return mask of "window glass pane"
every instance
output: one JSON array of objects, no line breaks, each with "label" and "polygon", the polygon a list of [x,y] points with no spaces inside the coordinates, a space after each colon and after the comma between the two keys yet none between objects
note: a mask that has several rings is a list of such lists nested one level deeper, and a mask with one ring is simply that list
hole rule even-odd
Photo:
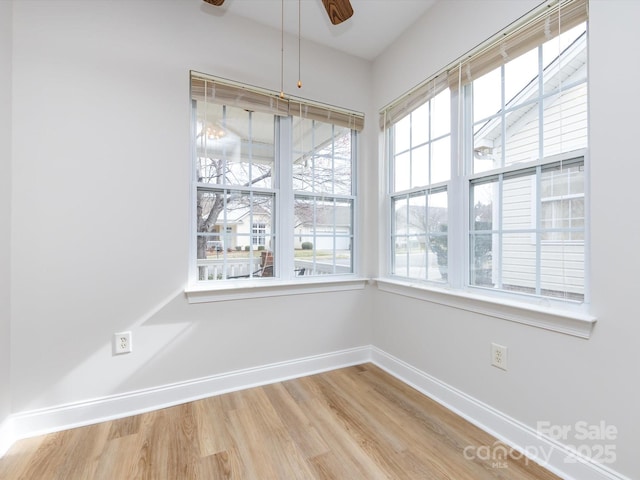
[{"label": "window glass pane", "polygon": [[405,154],[397,155],[394,159],[394,191],[396,192],[405,190],[410,188],[411,173],[410,152],[403,153]]},{"label": "window glass pane", "polygon": [[450,135],[432,143],[431,179],[430,183],[432,184],[449,180],[450,178],[451,152],[451,140]]},{"label": "window glass pane", "polygon": [[393,138],[394,153],[398,153],[403,152],[409,149],[411,145],[411,116],[407,115],[396,123],[393,128],[394,135]]},{"label": "window glass pane", "polygon": [[430,101],[431,105],[431,140],[435,139],[441,136],[449,134],[451,130],[451,102],[449,89],[445,89]]},{"label": "window glass pane", "polygon": [[471,224],[472,230],[479,231],[493,230],[498,227],[494,223],[494,205],[497,206],[498,196],[498,185],[497,180],[485,183],[473,184],[471,188],[471,202],[473,209],[471,216]]},{"label": "window glass pane", "polygon": [[409,221],[409,201],[408,197],[404,196],[399,198],[392,198],[392,209],[393,214],[392,221],[392,272],[397,275],[408,277],[407,247],[408,243]]},{"label": "window glass pane", "polygon": [[558,90],[562,84],[566,84],[580,82],[585,82],[587,77],[587,53],[586,24],[583,23],[544,44],[543,48],[544,84],[545,93],[552,93]]},{"label": "window glass pane", "polygon": [[539,157],[539,118],[538,103],[522,107],[510,112],[505,115],[506,131],[507,133],[505,141],[505,165],[510,165],[521,162],[536,161]]},{"label": "window glass pane", "polygon": [[506,290],[515,291],[519,293],[536,294],[536,246],[535,235],[533,239],[531,234],[523,233],[505,234],[502,237],[502,288]]},{"label": "window glass pane", "polygon": [[407,251],[406,246],[408,241],[408,237],[399,237],[393,238],[392,245],[392,274],[403,277],[409,277],[408,270]]},{"label": "window glass pane", "polygon": [[588,147],[587,92],[587,84],[581,84],[575,87],[545,99],[544,104],[544,155],[549,156]]},{"label": "window glass pane", "polygon": [[296,275],[315,275],[352,273],[352,244],[353,204],[352,200],[324,200],[320,198],[297,196],[294,203],[294,219],[295,223],[294,236],[294,255]]},{"label": "window glass pane", "polygon": [[584,242],[585,217],[584,204],[584,172],[583,161],[554,164],[543,169],[541,177],[541,240],[551,242],[567,241]]},{"label": "window glass pane", "polygon": [[494,117],[486,121],[479,123],[474,126],[473,165],[473,172],[476,173],[487,171],[500,167],[502,163],[502,117]]},{"label": "window glass pane", "polygon": [[584,301],[584,244],[567,241],[543,243],[541,247],[541,293],[546,296],[558,297],[578,301]]},{"label": "window glass pane", "polygon": [[[528,230],[535,229],[534,191],[535,185],[535,170],[530,174],[523,174],[506,178],[503,181],[503,196],[502,225],[504,230]],[[529,241],[534,242],[535,238]]]},{"label": "window glass pane", "polygon": [[570,234],[570,239],[577,241],[584,241],[585,216],[584,203],[584,198],[574,198],[569,200],[570,204],[570,229],[579,229],[579,231],[572,231]]},{"label": "window glass pane", "polygon": [[568,161],[566,162],[560,162],[543,168],[541,176],[541,182],[542,198],[569,195],[584,195],[584,161]]},{"label": "window glass pane", "polygon": [[407,251],[409,264],[408,275],[410,278],[421,279],[427,279],[427,262],[426,235],[413,235],[408,237]]},{"label": "window glass pane", "polygon": [[431,280],[447,282],[448,278],[448,193],[444,191],[429,195],[428,224],[429,235],[428,242],[429,249],[428,254],[428,279]]},{"label": "window glass pane", "polygon": [[502,108],[501,83],[501,66],[473,81],[473,119],[474,123],[478,121],[497,114]]},{"label": "window glass pane", "polygon": [[266,271],[257,263],[261,251],[273,252],[275,242],[272,219],[274,201],[272,195],[266,194],[246,193],[229,190],[221,190],[216,192],[198,191],[199,203],[198,228],[197,245],[197,263],[200,280],[219,280],[231,278],[244,278],[273,276],[273,268]]},{"label": "window glass pane", "polygon": [[237,108],[198,102],[197,111],[196,153],[198,181],[202,183],[255,186],[270,188],[272,183],[272,174],[274,162],[274,116],[269,114],[248,112]]},{"label": "window glass pane", "polygon": [[[224,165],[222,160],[225,155],[226,145],[229,139],[223,127],[223,105],[210,104],[200,101],[197,102],[196,113],[197,118],[195,127],[196,173],[196,181],[204,183],[222,183],[221,169]],[[236,143],[232,141],[228,145],[229,150],[236,149]]]},{"label": "window glass pane", "polygon": [[[299,237],[300,243],[304,248],[296,249],[294,253],[294,272],[296,276],[314,276],[344,274],[352,273],[352,255],[349,242],[350,239],[346,237],[334,237],[318,234],[316,235],[303,235]],[[336,245],[334,249],[334,241]]]},{"label": "window glass pane", "polygon": [[352,133],[350,129],[342,127],[334,126],[333,133],[333,143],[332,147],[333,165],[333,194],[353,195],[352,178],[353,173],[352,166]]},{"label": "window glass pane", "polygon": [[[249,234],[252,247],[261,245],[271,250],[273,247],[272,242],[273,222],[273,196],[269,194],[245,193],[230,192],[226,200],[226,208],[223,214],[219,220],[223,222],[227,225],[237,225],[237,233]],[[261,229],[256,228],[259,224]]]},{"label": "window glass pane", "polygon": [[392,210],[393,214],[392,227],[392,235],[404,235],[408,233],[409,216],[408,201],[408,197],[402,197],[398,198],[392,198]]},{"label": "window glass pane", "polygon": [[529,101],[534,100],[538,97],[538,73],[539,67],[538,50],[537,48],[524,54],[505,64],[504,73],[505,77],[504,81],[505,89],[505,107],[510,108]]},{"label": "window glass pane", "polygon": [[411,187],[423,186],[429,184],[429,144],[426,144],[412,151],[411,158],[411,178],[412,180]]},{"label": "window glass pane", "polygon": [[350,158],[348,159],[336,158],[334,161],[334,193],[338,195],[352,195],[352,162]]},{"label": "window glass pane", "polygon": [[[417,234],[424,235],[427,231],[427,198],[425,194],[420,194],[416,195],[412,195],[409,199],[408,214],[408,221],[405,228],[409,234]],[[402,225],[396,225],[402,229]]]},{"label": "window glass pane", "polygon": [[494,285],[493,262],[493,256],[494,244],[497,244],[497,235],[485,234],[472,234],[470,237],[470,253],[471,257],[470,274],[470,284],[476,286],[492,287]]},{"label": "window glass pane", "polygon": [[351,194],[351,133],[349,129],[307,119],[297,119],[294,128],[293,171],[294,177],[293,184],[294,190],[307,192],[336,193],[342,193]]},{"label": "window glass pane", "polygon": [[230,137],[239,142],[239,148],[233,155],[227,156],[227,165],[228,171],[227,184],[241,185],[250,184],[257,187],[270,188],[272,184],[272,174],[274,163],[274,116],[264,113],[249,112],[239,109],[227,107],[226,127]]},{"label": "window glass pane", "polygon": [[411,144],[415,146],[423,144],[429,140],[429,102],[427,102],[419,107],[411,113]]}]

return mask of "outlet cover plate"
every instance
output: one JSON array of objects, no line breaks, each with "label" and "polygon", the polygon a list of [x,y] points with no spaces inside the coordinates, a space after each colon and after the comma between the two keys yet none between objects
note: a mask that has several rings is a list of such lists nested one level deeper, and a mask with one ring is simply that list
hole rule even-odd
[{"label": "outlet cover plate", "polygon": [[507,357],[508,347],[494,343],[491,343],[491,365],[506,371],[507,369]]},{"label": "outlet cover plate", "polygon": [[130,331],[124,332],[114,333],[113,340],[113,354],[118,355],[132,352],[132,336]]}]

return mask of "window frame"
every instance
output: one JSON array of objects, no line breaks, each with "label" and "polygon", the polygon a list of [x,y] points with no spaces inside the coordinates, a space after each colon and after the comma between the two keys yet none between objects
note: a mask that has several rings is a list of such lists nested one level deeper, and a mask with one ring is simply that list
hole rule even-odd
[{"label": "window frame", "polygon": [[[381,229],[385,239],[380,247],[386,260],[382,266],[381,276],[375,280],[381,290],[490,316],[586,338],[590,336],[596,317],[589,313],[589,209],[589,164],[590,160],[588,147],[553,155],[530,162],[515,163],[485,172],[472,173],[474,142],[474,119],[460,120],[468,115],[471,99],[467,93],[471,83],[451,89],[451,132],[452,138],[451,161],[451,180],[447,183],[449,199],[449,273],[448,283],[444,285],[416,278],[406,278],[396,275],[393,269],[394,173],[391,131],[395,123],[403,118],[402,108],[409,115],[420,103],[416,96],[428,97],[428,85],[442,82],[442,77],[459,82],[464,74],[463,64],[476,50],[484,55],[490,45],[500,44],[509,31],[519,31],[548,13],[546,5],[531,13],[531,18],[508,27],[470,53],[463,56],[405,95],[382,109],[380,113],[382,131],[383,171],[386,177],[385,204],[388,212],[386,223]],[[570,159],[582,157],[584,164],[584,300],[580,301],[496,290],[473,286],[470,281],[471,263],[470,241],[471,225],[471,181],[485,177],[532,168],[543,168],[562,159]],[[541,215],[542,199],[535,184],[535,195],[539,205],[533,200],[536,215]],[[575,8],[573,16],[585,1],[565,2]],[[535,101],[544,101],[548,96],[540,91]],[[522,103],[509,107],[509,111],[523,107]],[[532,47],[542,49],[544,40]],[[589,31],[587,19],[586,35],[588,39]],[[545,242],[535,242],[538,248]],[[506,115],[504,108],[500,115]],[[487,68],[481,62],[480,67]],[[588,86],[588,77],[584,83]]]},{"label": "window frame", "polygon": [[[190,303],[196,303],[297,294],[360,289],[364,288],[365,280],[358,274],[360,249],[358,240],[357,213],[359,203],[357,193],[358,176],[357,172],[359,135],[358,130],[362,129],[362,114],[339,109],[292,97],[285,100],[293,111],[286,115],[282,113],[282,101],[278,93],[229,81],[197,72],[190,72],[190,92],[193,88],[193,79],[214,81],[224,89],[248,89],[253,94],[269,99],[274,98],[280,109],[275,115],[275,154],[272,189],[256,187],[248,189],[271,194],[274,203],[271,235],[277,239],[273,253],[276,261],[276,277],[214,280],[199,280],[197,261],[197,199],[198,189],[225,190],[247,190],[247,188],[221,184],[201,185],[197,182],[196,127],[196,108],[192,105],[191,113],[191,135],[192,153],[190,157],[190,202],[188,278],[185,293]],[[299,276],[294,271],[293,248],[294,240],[293,219],[293,192],[292,152],[293,118],[303,106],[310,113],[309,117],[324,115],[325,122],[327,117],[326,111],[334,112],[333,118],[341,118],[343,125],[351,129],[351,188],[353,203],[351,233],[352,237],[350,273],[341,273],[318,276]],[[219,235],[221,240],[227,233],[222,226]],[[256,239],[251,225],[250,230],[251,242]],[[331,124],[341,124],[339,119]],[[290,270],[290,274],[278,274]]]}]

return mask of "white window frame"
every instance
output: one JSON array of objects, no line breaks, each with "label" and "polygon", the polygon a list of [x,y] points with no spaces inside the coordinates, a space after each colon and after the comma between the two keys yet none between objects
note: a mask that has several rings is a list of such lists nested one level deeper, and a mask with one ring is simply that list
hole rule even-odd
[{"label": "white window frame", "polygon": [[[197,242],[196,199],[197,193],[195,152],[191,158],[190,194],[189,273],[185,293],[190,303],[199,303],[287,295],[363,289],[366,282],[358,273],[359,261],[357,218],[357,156],[359,136],[356,130],[361,128],[363,115],[292,97],[286,100],[293,112],[304,111],[314,112],[319,111],[327,118],[326,109],[331,108],[334,117],[348,117],[348,125],[352,130],[352,196],[353,200],[351,273],[316,276],[299,276],[294,270],[293,250],[295,233],[293,227],[293,175],[291,161],[292,115],[283,115],[281,111],[276,115],[276,155],[273,176],[273,188],[269,190],[274,198],[272,234],[277,240],[273,254],[276,262],[276,276],[269,278],[228,279],[216,281],[199,281],[196,260]],[[282,109],[279,93],[232,82],[196,72],[191,73],[197,78],[214,80],[223,87],[240,88],[263,99],[274,98]],[[216,189],[236,189],[236,187],[214,184],[209,187]],[[254,221],[250,219],[252,231]],[[191,122],[195,126],[195,117]]]},{"label": "white window frame", "polygon": [[[408,105],[411,112],[419,102],[415,95],[425,95],[429,84],[439,82],[438,78],[463,74],[455,69],[470,55],[466,55],[436,75],[381,111],[381,125],[385,125],[383,131],[384,170],[387,176],[386,207],[389,213],[386,225],[382,230],[385,239],[382,246],[386,260],[381,277],[376,279],[379,289],[385,291],[503,319],[586,338],[590,336],[596,318],[589,313],[588,293],[589,289],[589,225],[589,193],[588,189],[589,167],[589,155],[586,149],[559,155],[568,158],[584,157],[585,181],[585,297],[583,302],[568,301],[547,297],[524,295],[516,293],[472,287],[469,282],[470,266],[469,234],[470,228],[470,180],[488,175],[519,170],[527,166],[541,166],[558,161],[555,157],[544,158],[529,165],[523,163],[512,165],[486,173],[469,173],[469,158],[462,158],[470,152],[473,156],[473,128],[470,123],[459,122],[459,118],[469,108],[470,97],[465,94],[466,88],[451,91],[452,114],[452,177],[448,184],[449,204],[449,282],[445,286],[412,278],[401,278],[392,274],[391,216],[392,188],[391,141],[387,138],[388,130],[387,126],[399,119],[398,105]],[[481,52],[496,39],[503,39],[505,32],[501,32],[494,38],[476,49]],[[544,15],[545,7],[533,13],[531,17]],[[507,28],[517,30],[518,26]],[[464,125],[460,131],[459,125]]]}]

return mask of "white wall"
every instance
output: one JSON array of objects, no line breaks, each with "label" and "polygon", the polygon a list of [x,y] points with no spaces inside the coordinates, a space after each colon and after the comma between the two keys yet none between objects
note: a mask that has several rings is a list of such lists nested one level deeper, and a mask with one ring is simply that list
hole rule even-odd
[{"label": "white wall", "polygon": [[[369,320],[363,309],[368,291],[355,291],[191,305],[184,298],[188,261],[190,69],[276,90],[280,87],[280,33],[249,22],[217,15],[216,9],[198,1],[43,1],[16,2],[14,9],[14,72],[13,266],[12,373],[14,377],[14,413],[198,378],[224,372],[371,344]],[[296,39],[287,37],[285,90],[314,100],[365,111],[370,103],[370,64],[311,44],[303,44],[306,61],[303,91],[297,91]],[[134,353],[113,358],[111,351],[112,333],[132,329]]]},{"label": "white wall", "polygon": [[11,60],[12,30],[12,2],[0,2],[0,105],[4,106],[0,110],[0,425],[7,418],[10,412],[10,315],[10,264],[11,196],[11,84],[12,64]]},{"label": "white wall", "polygon": [[[640,164],[637,160],[636,145],[640,97],[635,93],[640,80],[640,65],[635,61],[640,38],[637,20],[640,16],[640,2],[595,0],[590,2],[590,72],[592,243],[591,251],[592,309],[599,319],[590,339],[586,340],[468,312],[380,292],[375,298],[374,345],[535,429],[539,420],[558,425],[574,425],[581,420],[596,425],[602,420],[619,428],[615,442],[617,462],[607,466],[636,479],[640,468],[637,446],[640,435],[640,385],[638,379],[640,323],[637,313],[637,299],[640,288],[640,256],[637,252],[640,225],[637,221],[637,180],[640,176]],[[461,1],[441,2],[391,49],[376,61],[374,67],[374,87],[376,107],[380,107],[510,23],[534,6],[536,2]],[[491,341],[509,346],[509,370],[504,372],[488,365]]]},{"label": "white wall", "polygon": [[[600,318],[591,339],[587,340],[370,290],[188,305],[182,292],[187,276],[189,119],[188,74],[189,68],[276,90],[280,83],[279,33],[246,21],[221,17],[201,2],[166,1],[157,9],[152,1],[18,1],[14,6],[13,67],[7,50],[9,2],[0,2],[0,66],[13,68],[13,93],[5,88],[6,72],[0,79],[0,95],[13,101],[13,167],[8,163],[9,144],[4,138],[11,126],[6,112],[0,112],[0,193],[0,292],[7,292],[8,233],[13,241],[11,253],[11,363],[13,412],[19,412],[151,387],[370,343],[532,427],[540,420],[561,424],[604,421],[618,427],[616,470],[631,476],[640,469],[635,447],[640,431],[637,378],[639,322],[634,316],[640,258],[636,253],[640,227],[633,220],[635,180],[640,169],[632,148],[639,100],[632,90],[640,81],[635,49],[640,40],[634,20],[640,16],[640,2],[592,0],[591,33],[592,272],[593,310]],[[379,177],[376,166],[378,109],[536,5],[537,1],[482,1],[441,1],[373,65],[306,43],[304,50],[313,61],[306,62],[303,97],[364,111],[367,115],[361,169],[364,213],[359,222],[364,241],[364,272],[376,274]],[[7,391],[8,301],[0,309],[0,392]],[[131,355],[112,357],[110,343],[112,332],[132,329],[135,349]],[[509,372],[489,367],[489,344],[493,341],[509,346]],[[286,91],[296,91],[297,66],[287,62]],[[626,88],[611,85],[621,65],[626,68]],[[13,196],[11,224],[6,179],[10,175]],[[0,394],[0,422],[7,408],[7,395]],[[288,38],[289,51],[295,52],[295,39]]]}]

